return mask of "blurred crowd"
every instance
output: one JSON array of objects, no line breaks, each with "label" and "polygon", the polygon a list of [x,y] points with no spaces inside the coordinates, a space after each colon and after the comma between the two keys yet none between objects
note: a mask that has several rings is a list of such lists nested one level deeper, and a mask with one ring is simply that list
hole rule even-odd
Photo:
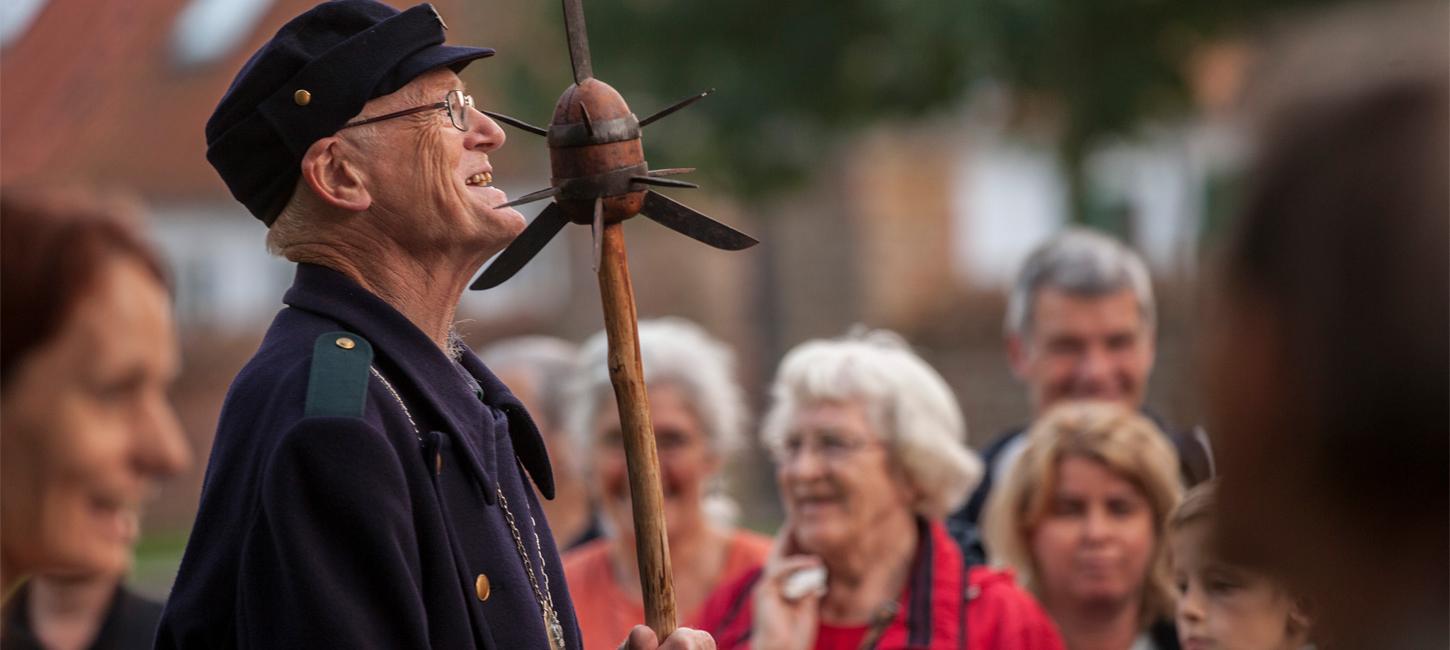
[{"label": "blurred crowd", "polygon": [[[672,317],[640,321],[638,335],[655,441],[679,623],[708,633],[717,648],[979,648],[1166,649],[1436,648],[1450,645],[1450,499],[1447,495],[1450,289],[1450,164],[1450,72],[1443,51],[1381,36],[1370,53],[1336,47],[1343,24],[1331,20],[1285,43],[1260,78],[1250,112],[1255,155],[1232,234],[1213,257],[1198,341],[1207,421],[1175,427],[1144,406],[1155,359],[1156,308],[1149,271],[1135,251],[1109,234],[1075,226],[1039,245],[1017,271],[1003,319],[1004,352],[1032,407],[1016,426],[973,450],[955,390],[896,332],[843,323],[841,337],[801,342],[780,359],[760,418],[750,414],[731,350],[702,324]],[[6,594],[0,648],[152,647],[163,608],[124,587],[141,510],[162,481],[194,462],[166,397],[179,363],[166,271],[140,234],[136,207],[80,190],[7,188],[3,194],[3,288],[0,584]],[[548,452],[548,487],[528,468],[540,495],[535,535],[553,536],[583,648],[615,648],[645,617],[628,467],[603,331],[579,343],[539,335],[486,342],[476,354],[521,403]],[[775,531],[749,531],[723,477],[726,465],[756,444],[768,452],[786,521]],[[284,212],[268,240],[274,247],[307,246],[303,217]],[[1445,18],[1442,8],[1396,16]]]}]

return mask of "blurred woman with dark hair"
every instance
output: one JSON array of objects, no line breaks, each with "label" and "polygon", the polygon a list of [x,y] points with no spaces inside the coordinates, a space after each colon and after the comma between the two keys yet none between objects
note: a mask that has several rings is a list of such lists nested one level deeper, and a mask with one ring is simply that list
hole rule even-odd
[{"label": "blurred woman with dark hair", "polygon": [[[0,200],[0,291],[4,295],[0,348],[0,562],[0,581],[7,598],[4,647],[84,647],[104,639],[130,648],[147,642],[160,612],[116,586],[130,564],[142,503],[152,494],[157,479],[178,473],[191,457],[166,394],[177,372],[178,354],[167,288],[158,258],[139,238],[126,208],[73,193],[27,193],[6,190]],[[30,574],[48,577],[15,589]]]},{"label": "blurred woman with dark hair", "polygon": [[1313,601],[1317,627],[1336,648],[1444,648],[1450,623],[1450,493],[1446,489],[1450,463],[1450,259],[1450,43],[1444,35],[1450,12],[1443,1],[1413,5],[1374,4],[1295,24],[1296,33],[1272,46],[1250,95],[1256,119],[1258,155],[1244,209],[1224,253],[1204,349],[1210,427],[1221,434],[1218,539],[1225,559],[1282,575],[1291,590]]}]

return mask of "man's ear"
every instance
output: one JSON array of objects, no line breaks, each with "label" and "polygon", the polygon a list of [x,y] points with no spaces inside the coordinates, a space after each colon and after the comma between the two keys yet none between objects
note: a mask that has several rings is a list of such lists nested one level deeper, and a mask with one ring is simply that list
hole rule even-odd
[{"label": "man's ear", "polygon": [[358,212],[368,209],[371,204],[371,197],[360,173],[341,151],[341,142],[335,135],[317,140],[307,149],[301,164],[302,179],[320,199],[330,205],[347,211]]},{"label": "man's ear", "polygon": [[1005,345],[1008,361],[1015,378],[1024,379],[1027,365],[1027,353],[1026,344],[1021,334],[1012,333],[1005,336]]}]

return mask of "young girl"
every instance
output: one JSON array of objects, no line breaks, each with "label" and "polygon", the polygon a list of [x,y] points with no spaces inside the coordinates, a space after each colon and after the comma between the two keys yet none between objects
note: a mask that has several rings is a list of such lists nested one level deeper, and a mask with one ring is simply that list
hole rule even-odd
[{"label": "young girl", "polygon": [[1174,578],[1178,593],[1176,620],[1179,638],[1184,650],[1297,650],[1308,647],[1309,621],[1293,597],[1270,577],[1220,561],[1209,546],[1215,510],[1215,481],[1193,488],[1169,517],[1168,538]]}]

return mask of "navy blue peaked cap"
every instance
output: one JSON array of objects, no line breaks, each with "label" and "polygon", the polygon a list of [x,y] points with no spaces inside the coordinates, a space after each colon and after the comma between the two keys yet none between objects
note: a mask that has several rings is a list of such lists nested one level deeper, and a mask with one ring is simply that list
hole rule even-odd
[{"label": "navy blue peaked cap", "polygon": [[458,72],[471,61],[495,54],[493,49],[443,45],[445,24],[430,4],[420,4],[402,12],[373,0],[336,0],[320,4],[287,23],[243,66],[206,124],[207,158],[235,196],[252,214],[270,226],[290,198],[300,174],[300,163],[306,150],[316,141],[335,133],[371,99],[394,92],[425,72],[446,66]]}]

